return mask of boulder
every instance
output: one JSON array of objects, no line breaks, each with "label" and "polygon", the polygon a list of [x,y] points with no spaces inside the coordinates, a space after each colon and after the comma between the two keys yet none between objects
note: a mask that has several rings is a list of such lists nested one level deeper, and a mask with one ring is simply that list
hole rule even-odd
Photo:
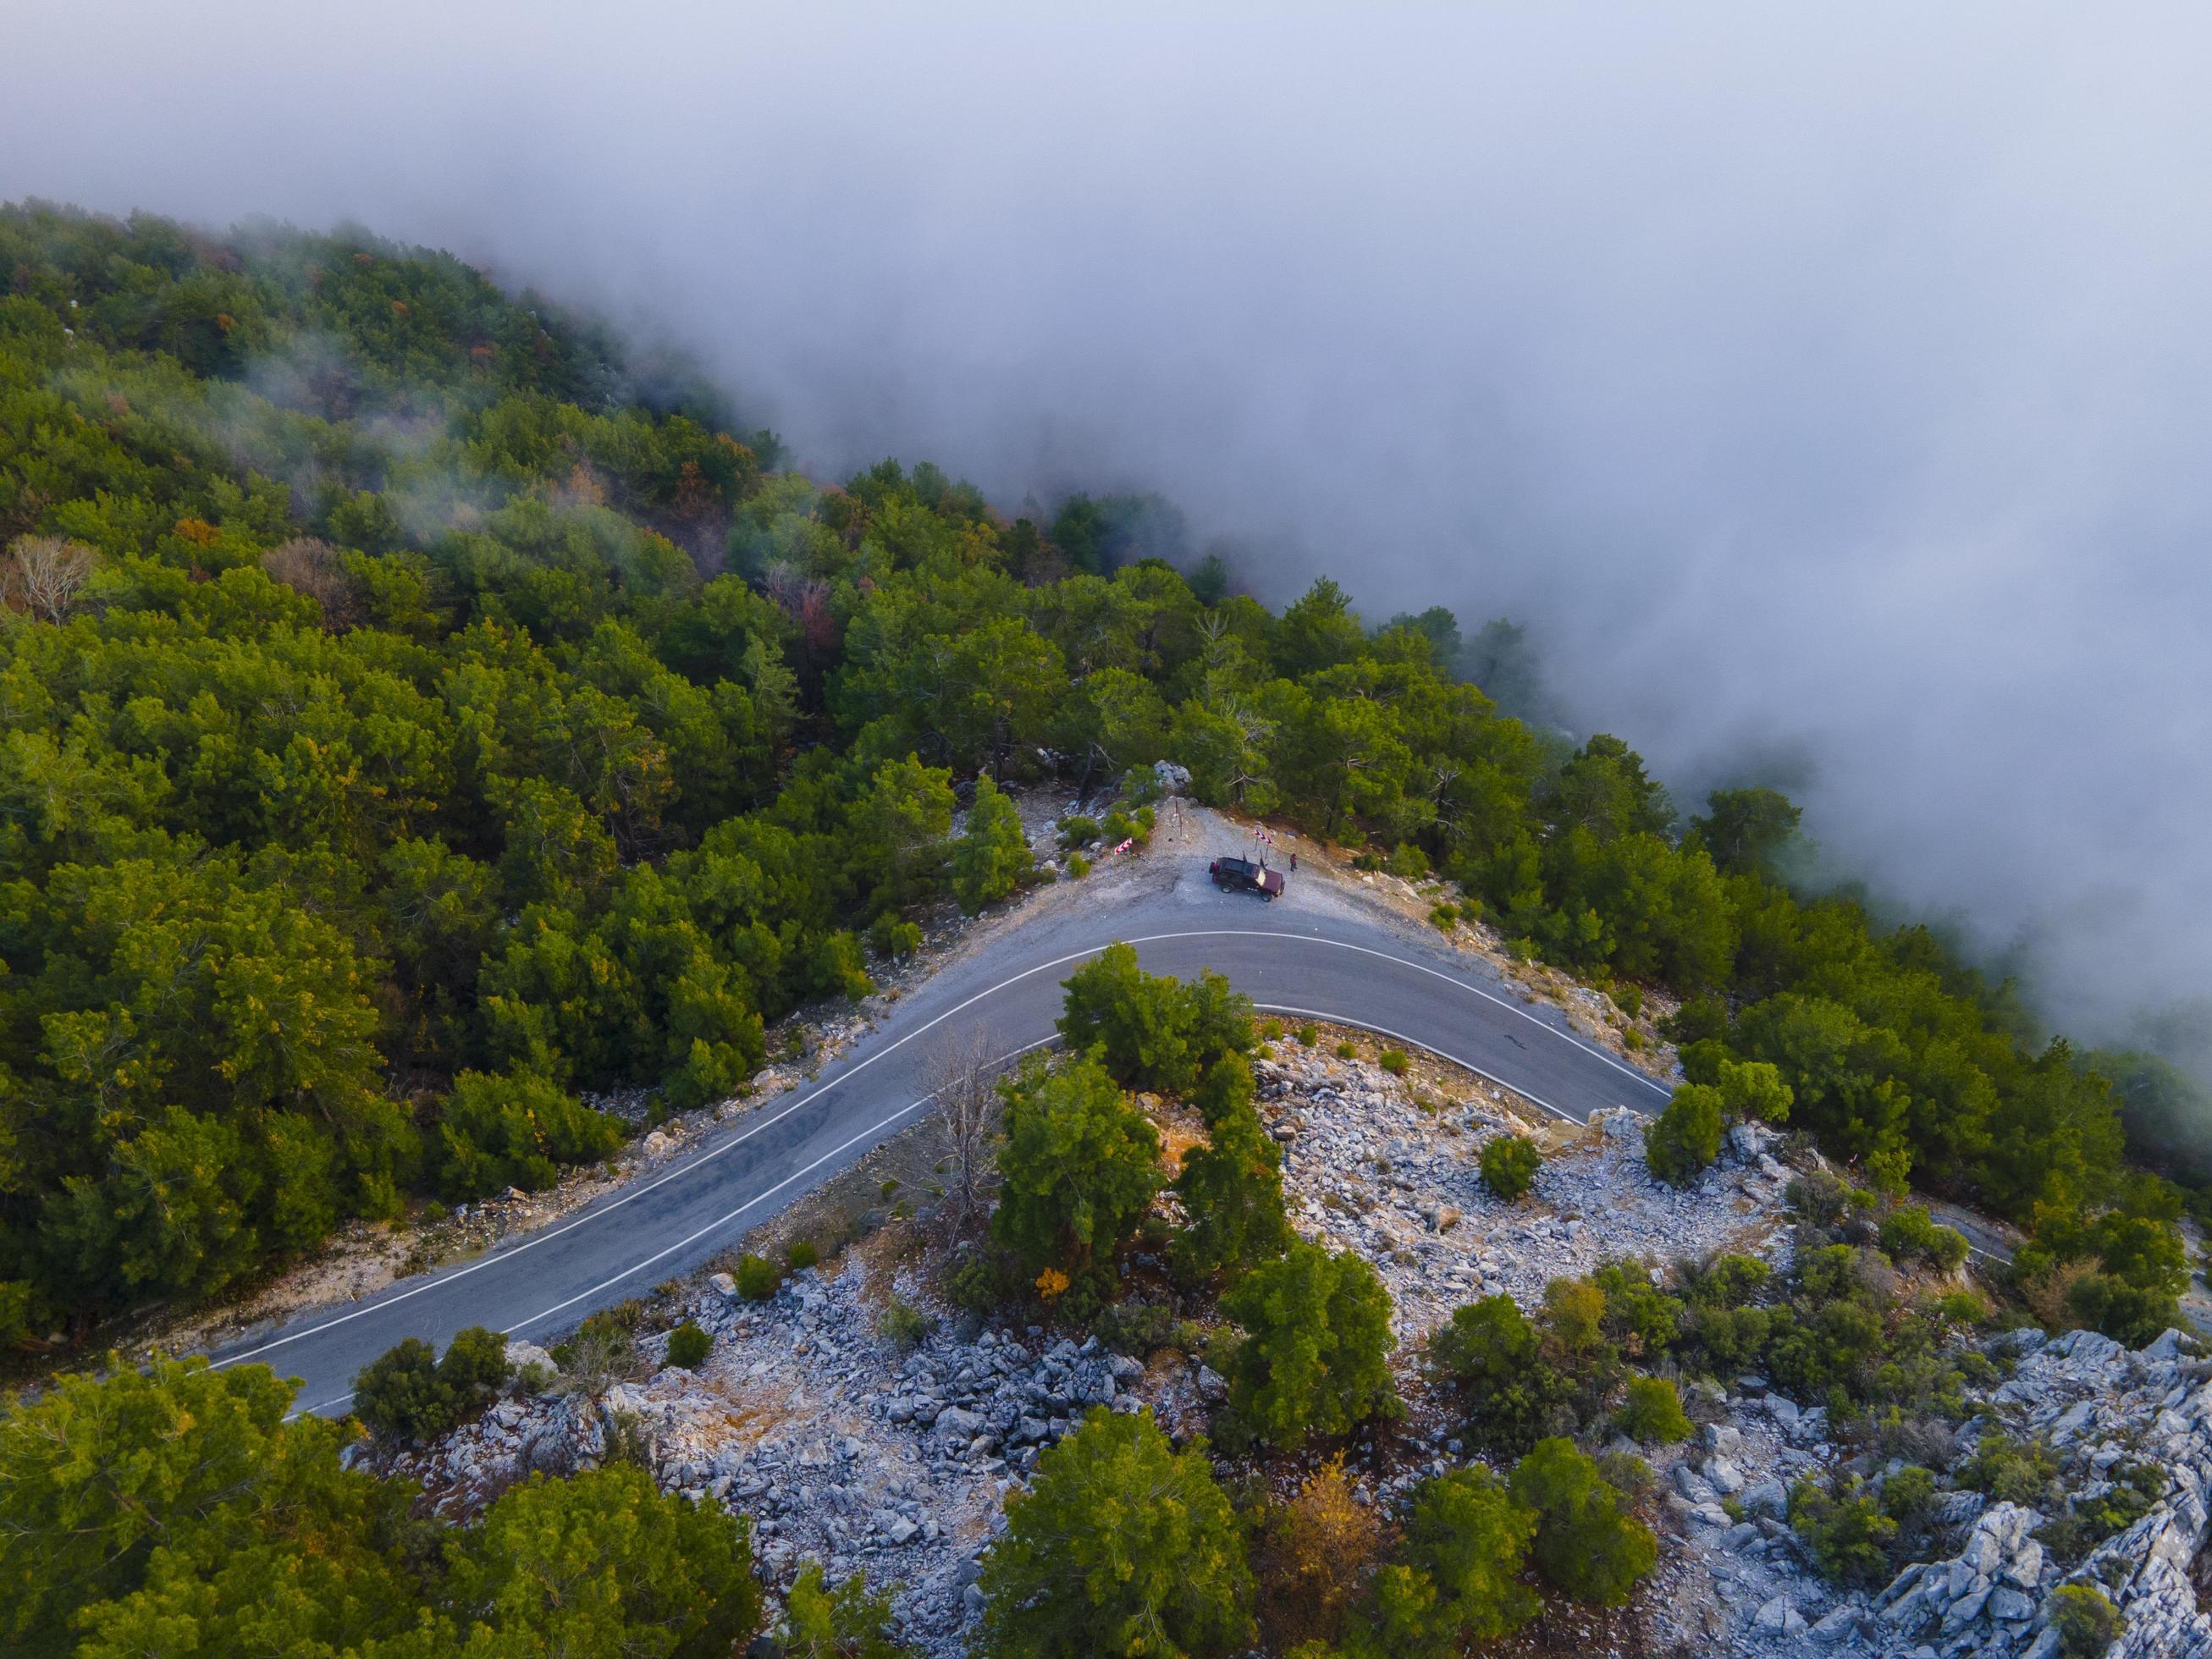
[{"label": "boulder", "polygon": [[1811,1626],[1807,1634],[1810,1640],[1823,1645],[1835,1645],[1852,1640],[1857,1634],[1864,1620],[1864,1611],[1856,1606],[1846,1604],[1835,1607]]},{"label": "boulder", "polygon": [[1764,1122],[1747,1119],[1732,1125],[1728,1133],[1729,1146],[1736,1157],[1747,1163],[1753,1163],[1783,1139],[1780,1133]]},{"label": "boulder", "polygon": [[1786,1518],[1789,1506],[1789,1492],[1779,1480],[1770,1477],[1746,1487],[1741,1495],[1741,1504],[1747,1514],[1755,1517],[1763,1516],[1779,1520]]},{"label": "boulder", "polygon": [[558,1370],[550,1353],[541,1346],[525,1340],[509,1339],[506,1344],[505,1355],[507,1363],[518,1371],[532,1366],[537,1366],[550,1373]]},{"label": "boulder", "polygon": [[1626,1142],[1640,1141],[1642,1135],[1642,1121],[1635,1112],[1625,1106],[1592,1111],[1588,1120],[1589,1124],[1609,1140]]},{"label": "boulder", "polygon": [[2034,1601],[2017,1589],[2007,1585],[1999,1585],[1990,1591],[1985,1609],[1993,1620],[2008,1622],[2024,1621],[2033,1616],[2037,1607]]}]

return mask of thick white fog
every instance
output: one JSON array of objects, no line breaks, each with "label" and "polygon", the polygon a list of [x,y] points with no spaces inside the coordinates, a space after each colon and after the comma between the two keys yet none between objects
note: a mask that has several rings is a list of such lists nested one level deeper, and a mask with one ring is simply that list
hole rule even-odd
[{"label": "thick white fog", "polygon": [[1628,737],[1691,797],[1713,779],[1765,776],[1794,787],[1834,866],[1924,911],[1960,914],[1987,951],[2024,946],[2055,1016],[2101,1036],[2137,1007],[2212,991],[2212,14],[2195,7],[1972,6],[1095,9],[1086,21],[1045,8],[122,4],[13,0],[0,33],[0,191],[223,223],[257,214],[435,243],[692,350],[811,468],[933,458],[1011,504],[1073,489],[1157,489],[1247,552],[1239,574],[1274,600],[1332,571],[1375,617],[1434,603],[1528,622],[1573,720]]}]

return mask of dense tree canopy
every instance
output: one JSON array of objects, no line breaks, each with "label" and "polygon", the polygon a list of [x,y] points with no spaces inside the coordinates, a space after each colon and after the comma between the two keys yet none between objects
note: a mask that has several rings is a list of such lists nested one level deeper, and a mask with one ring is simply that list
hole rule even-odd
[{"label": "dense tree canopy", "polygon": [[1206,1656],[1241,1652],[1251,1636],[1250,1582],[1243,1534],[1200,1444],[1177,1453],[1146,1412],[1122,1414],[1094,1408],[1079,1430],[1042,1455],[1033,1487],[1009,1506],[1007,1528],[987,1558],[981,1582],[986,1598],[981,1651],[1009,1659],[1076,1659],[1079,1656]]},{"label": "dense tree canopy", "polygon": [[[763,1026],[807,999],[869,990],[864,937],[903,950],[916,911],[951,896],[974,908],[1013,891],[1028,865],[1001,788],[1050,776],[1086,791],[1165,756],[1189,768],[1199,798],[1384,848],[1462,883],[1514,947],[1587,974],[1684,994],[1683,1040],[1773,1066],[1799,1126],[1879,1180],[1979,1196],[2019,1219],[2113,1202],[2122,1134],[2108,1085],[1921,929],[1882,927],[1856,902],[1788,888],[1797,809],[1769,791],[1725,791],[1689,823],[1626,743],[1601,733],[1577,747],[1498,713],[1547,707],[1523,640],[1493,626],[1468,647],[1442,610],[1371,629],[1326,579],[1275,615],[1190,554],[1173,508],[1145,497],[1073,498],[1048,522],[1006,516],[934,467],[884,464],[833,486],[787,471],[770,434],[744,434],[696,387],[635,372],[607,335],[447,258],[348,233],[199,233],[30,206],[0,214],[0,1339],[233,1285],[298,1255],[349,1217],[392,1215],[414,1194],[542,1186],[620,1136],[593,1101],[628,1088],[678,1109],[734,1093],[763,1060]],[[1152,994],[1131,963],[1100,963],[1097,995],[1070,1018],[1125,1086],[1182,1090],[1250,1038],[1249,1017],[1211,983],[1138,1033],[1121,1016]],[[965,836],[951,838],[957,802],[979,772]]]},{"label": "dense tree canopy", "polygon": [[1371,1265],[1354,1253],[1332,1254],[1311,1243],[1294,1242],[1281,1255],[1255,1268],[1222,1297],[1221,1310],[1245,1330],[1230,1371],[1230,1407],[1240,1429],[1277,1445],[1296,1448],[1310,1434],[1335,1437],[1396,1403],[1387,1359],[1393,1346],[1389,1294]]},{"label": "dense tree canopy", "polygon": [[349,1652],[366,1659],[413,1659],[442,1654],[617,1653],[659,1659],[721,1659],[757,1631],[762,1613],[746,1522],[719,1508],[661,1494],[646,1471],[622,1463],[562,1481],[536,1478],[499,1498],[477,1523],[434,1534],[406,1519],[418,1487],[339,1467],[343,1427],[313,1416],[284,1422],[293,1390],[260,1365],[214,1372],[196,1361],[65,1378],[40,1400],[11,1400],[0,1415],[0,1581],[9,1591],[3,1629],[10,1652],[100,1656]]},{"label": "dense tree canopy", "polygon": [[1000,1203],[991,1222],[994,1238],[1032,1272],[1050,1268],[1076,1279],[1105,1265],[1143,1218],[1162,1183],[1158,1133],[1095,1060],[1085,1057],[1053,1070],[1033,1066],[1007,1082]]}]

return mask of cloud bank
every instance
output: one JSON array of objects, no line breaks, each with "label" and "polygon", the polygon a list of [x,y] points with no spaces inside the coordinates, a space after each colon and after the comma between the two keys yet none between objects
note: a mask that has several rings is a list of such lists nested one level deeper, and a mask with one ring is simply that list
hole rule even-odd
[{"label": "cloud bank", "polygon": [[220,222],[258,214],[433,242],[692,349],[811,467],[933,458],[1011,502],[1070,489],[1155,488],[1250,551],[1243,574],[1273,599],[1334,571],[1375,615],[1432,604],[1528,621],[1578,721],[1620,732],[1684,787],[1764,775],[1794,785],[1833,862],[1913,907],[1955,913],[1983,950],[2022,952],[2056,1017],[2107,1034],[2135,1009],[2212,990],[2212,105],[2201,95],[2212,14],[2173,7],[1491,8],[951,9],[205,4],[158,18],[142,5],[18,3],[0,85],[0,191]]}]

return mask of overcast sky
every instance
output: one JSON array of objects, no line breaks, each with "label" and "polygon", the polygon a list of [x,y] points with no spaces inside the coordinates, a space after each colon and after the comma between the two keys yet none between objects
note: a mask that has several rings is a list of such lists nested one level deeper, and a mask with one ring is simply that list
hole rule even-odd
[{"label": "overcast sky", "polygon": [[1965,5],[1098,9],[1085,21],[1038,8],[356,5],[8,1],[0,65],[0,191],[220,222],[259,214],[435,243],[691,348],[812,467],[933,458],[1011,502],[1071,487],[1160,489],[1185,505],[1196,530],[1273,550],[1245,574],[1272,599],[1332,570],[1374,615],[1433,603],[1529,622],[1579,722],[1620,732],[1685,786],[1760,769],[1790,776],[1833,860],[1915,906],[1966,914],[1987,949],[2029,943],[2058,1012],[2094,1031],[2141,1004],[2212,992],[2212,13],[2201,7]]}]

